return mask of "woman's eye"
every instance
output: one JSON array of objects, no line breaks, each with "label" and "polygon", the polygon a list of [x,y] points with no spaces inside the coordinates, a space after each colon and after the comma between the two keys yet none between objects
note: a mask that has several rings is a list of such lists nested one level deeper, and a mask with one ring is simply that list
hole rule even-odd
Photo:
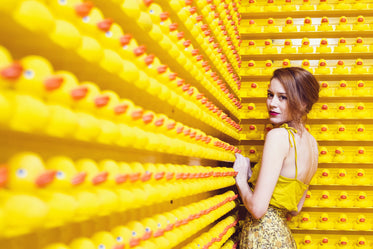
[{"label": "woman's eye", "polygon": [[286,100],[288,98],[285,96],[280,96],[281,101],[282,100]]},{"label": "woman's eye", "polygon": [[271,93],[267,93],[267,97],[273,97],[273,94]]}]

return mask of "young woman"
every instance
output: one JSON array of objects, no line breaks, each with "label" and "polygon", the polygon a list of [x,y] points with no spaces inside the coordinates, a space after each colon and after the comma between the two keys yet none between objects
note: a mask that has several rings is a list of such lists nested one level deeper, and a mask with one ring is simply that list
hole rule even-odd
[{"label": "young woman", "polygon": [[[269,115],[269,120],[275,128],[267,132],[261,162],[255,165],[251,172],[250,160],[236,153],[236,160],[233,167],[238,173],[236,177],[236,185],[243,202],[248,212],[241,234],[240,248],[296,248],[296,244],[286,221],[286,214],[297,215],[303,206],[308,186],[317,169],[318,161],[318,149],[316,139],[304,128],[307,115],[311,110],[314,103],[318,101],[319,93],[319,84],[312,74],[302,68],[294,67],[276,69],[271,79],[267,95],[267,107]],[[250,188],[249,182],[253,185]]]}]

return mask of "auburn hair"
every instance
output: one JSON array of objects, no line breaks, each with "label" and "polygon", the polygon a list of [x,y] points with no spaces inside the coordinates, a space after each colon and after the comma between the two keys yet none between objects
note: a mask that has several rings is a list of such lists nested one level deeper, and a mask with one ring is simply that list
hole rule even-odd
[{"label": "auburn hair", "polygon": [[280,68],[275,70],[271,79],[276,79],[280,81],[286,91],[289,103],[289,111],[294,120],[298,120],[301,121],[307,117],[307,113],[311,111],[313,104],[317,102],[319,98],[320,85],[314,76],[308,71],[300,67],[289,67],[285,68]]}]

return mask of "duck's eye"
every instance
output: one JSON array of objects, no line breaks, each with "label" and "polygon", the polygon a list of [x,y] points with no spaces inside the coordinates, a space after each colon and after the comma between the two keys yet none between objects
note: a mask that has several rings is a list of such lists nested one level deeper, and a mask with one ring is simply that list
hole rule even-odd
[{"label": "duck's eye", "polygon": [[111,38],[112,36],[112,32],[111,31],[107,31],[105,34],[106,37]]},{"label": "duck's eye", "polygon": [[57,179],[64,179],[65,177],[65,176],[64,172],[60,171],[57,171],[56,176]]},{"label": "duck's eye", "polygon": [[148,227],[146,227],[145,230],[146,232],[150,232],[152,230]]},{"label": "duck's eye", "polygon": [[86,16],[82,18],[82,21],[86,23],[88,23],[90,20],[89,16]]},{"label": "duck's eye", "polygon": [[35,74],[33,70],[26,70],[24,73],[24,77],[27,79],[31,79],[34,78]]},{"label": "duck's eye", "polygon": [[67,1],[68,0],[58,0],[58,3],[61,5],[66,5]]},{"label": "duck's eye", "polygon": [[124,239],[120,236],[119,236],[116,238],[117,242],[122,242],[123,240]]},{"label": "duck's eye", "polygon": [[105,249],[106,248],[105,245],[101,244],[98,246],[98,249]]},{"label": "duck's eye", "polygon": [[155,11],[151,9],[149,12],[151,14],[155,13],[153,12]]},{"label": "duck's eye", "polygon": [[133,238],[134,237],[138,235],[137,234],[134,230],[132,233]]},{"label": "duck's eye", "polygon": [[17,176],[21,178],[25,178],[27,175],[27,170],[23,169],[18,169],[16,173]]}]

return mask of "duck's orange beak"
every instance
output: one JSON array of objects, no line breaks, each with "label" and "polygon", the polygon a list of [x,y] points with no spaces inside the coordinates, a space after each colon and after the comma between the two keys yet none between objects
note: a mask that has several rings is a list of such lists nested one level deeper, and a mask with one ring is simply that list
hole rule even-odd
[{"label": "duck's orange beak", "polygon": [[108,172],[104,171],[106,172],[102,172],[97,175],[92,179],[92,183],[95,185],[98,185],[106,181],[108,177]]},{"label": "duck's orange beak", "polygon": [[86,172],[81,172],[79,173],[73,177],[71,181],[72,185],[76,186],[84,182],[86,178],[87,174]]},{"label": "duck's orange beak", "polygon": [[45,172],[40,175],[39,176],[36,180],[35,183],[38,187],[43,188],[45,187],[53,181],[57,171],[55,170],[46,170]]},{"label": "duck's orange beak", "polygon": [[60,76],[53,76],[46,78],[44,81],[44,85],[47,91],[52,91],[57,89],[61,87],[62,83],[64,82],[64,78]]},{"label": "duck's orange beak", "polygon": [[93,3],[88,1],[86,2],[84,2],[75,6],[75,8],[76,14],[80,16],[80,17],[84,17],[88,15],[89,15],[90,12],[93,7]]},{"label": "duck's orange beak", "polygon": [[116,245],[115,245],[111,248],[114,249],[124,249],[124,244],[118,244]]},{"label": "duck's orange beak", "polygon": [[15,62],[13,63],[7,67],[3,68],[0,72],[1,76],[9,80],[15,80],[19,78],[22,74],[23,70],[24,70],[21,64],[17,62]]},{"label": "duck's orange beak", "polygon": [[0,188],[5,186],[6,183],[8,178],[8,168],[4,165],[0,165]]}]

